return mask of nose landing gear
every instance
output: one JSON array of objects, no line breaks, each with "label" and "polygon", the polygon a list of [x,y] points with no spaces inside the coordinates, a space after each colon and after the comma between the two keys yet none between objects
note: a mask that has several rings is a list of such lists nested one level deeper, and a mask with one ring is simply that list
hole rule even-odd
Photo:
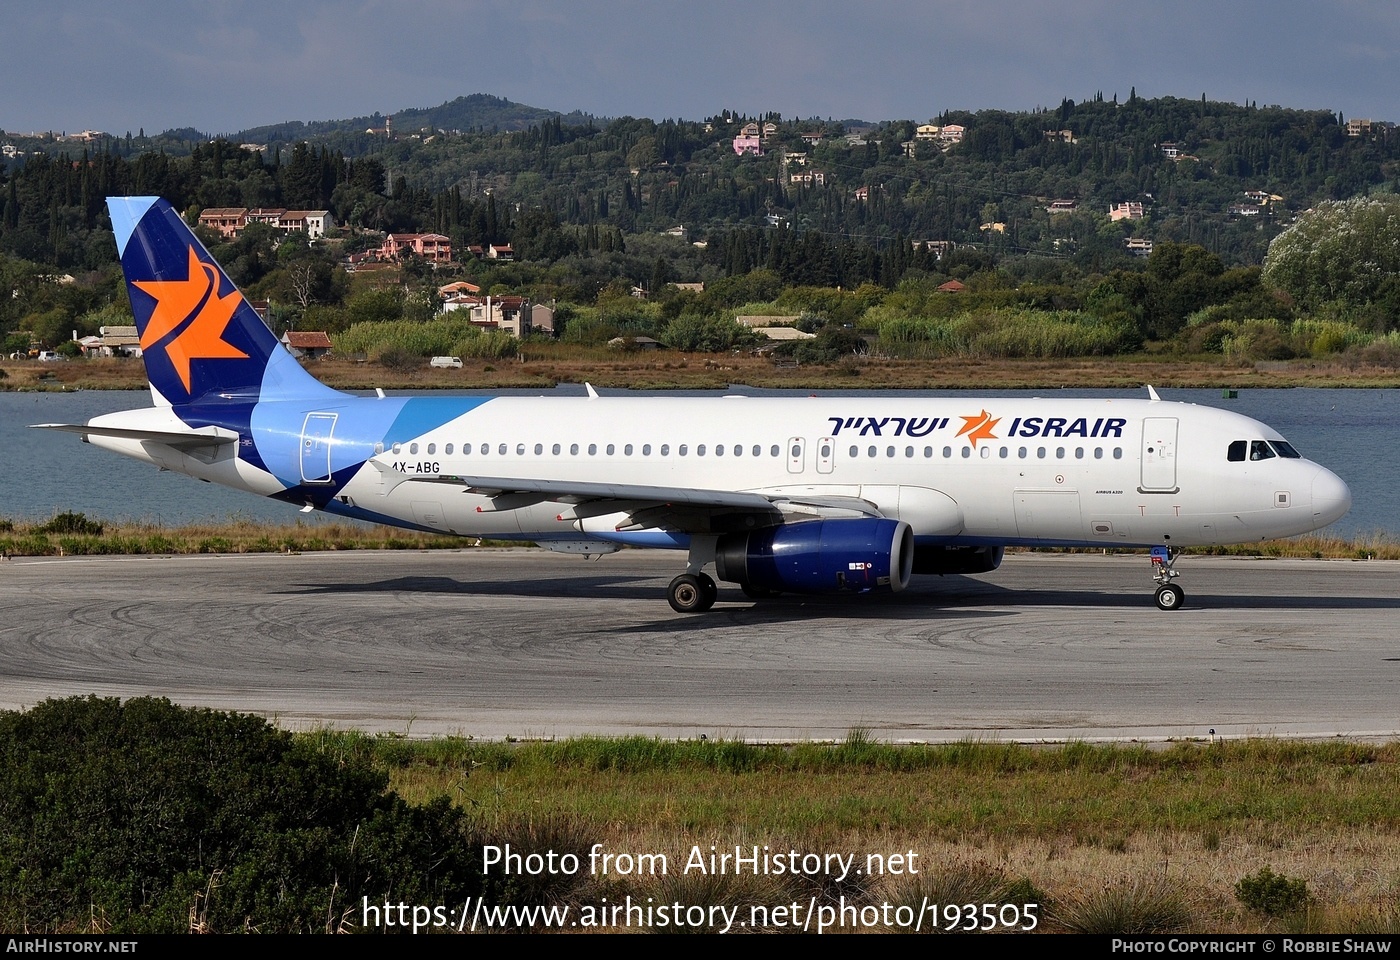
[{"label": "nose landing gear", "polygon": [[1151,559],[1154,581],[1159,584],[1155,596],[1156,605],[1163,611],[1177,610],[1183,605],[1185,598],[1184,590],[1172,581],[1181,575],[1174,568],[1175,561],[1179,556],[1179,551],[1174,553],[1166,545],[1151,548]]}]

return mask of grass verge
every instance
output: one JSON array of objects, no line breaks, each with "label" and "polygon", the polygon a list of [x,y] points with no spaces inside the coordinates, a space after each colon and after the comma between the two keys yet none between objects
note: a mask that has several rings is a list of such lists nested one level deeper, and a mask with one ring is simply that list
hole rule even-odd
[{"label": "grass verge", "polygon": [[[397,528],[347,523],[303,523],[281,524],[235,519],[220,523],[169,526],[153,521],[108,521],[92,519],[81,513],[63,512],[45,521],[23,521],[0,517],[0,551],[5,556],[43,556],[264,553],[351,550],[457,549],[480,546],[502,547],[526,545],[515,541],[497,541],[411,531]],[[1189,548],[1188,554],[1290,558],[1384,560],[1400,560],[1400,543],[1382,532],[1354,539],[1318,534],[1251,544]],[[1108,553],[1145,553],[1140,551],[1109,549]],[[1105,552],[1088,548],[1069,552]]]},{"label": "grass verge", "polygon": [[[1163,749],[1077,743],[1053,747],[968,742],[949,745],[888,745],[858,736],[843,744],[756,745],[737,742],[583,738],[543,743],[482,743],[460,738],[421,742],[326,731],[310,734],[325,750],[368,757],[388,771],[393,789],[416,803],[447,795],[489,827],[525,823],[546,824],[526,853],[543,843],[579,851],[591,882],[574,896],[739,904],[807,902],[903,905],[906,918],[922,904],[936,905],[940,925],[966,924],[965,904],[1039,904],[1037,930],[1105,933],[1224,932],[1394,932],[1400,895],[1400,745],[1312,744],[1270,740],[1172,744]],[[841,879],[824,870],[809,876],[721,876],[685,869],[698,848],[704,856],[735,849],[853,854],[863,868],[869,855],[902,855],[909,869]],[[1309,895],[1297,909],[1269,911],[1238,891],[1275,876],[1306,884]],[[667,868],[608,872],[588,868],[587,851],[664,855]]]}]

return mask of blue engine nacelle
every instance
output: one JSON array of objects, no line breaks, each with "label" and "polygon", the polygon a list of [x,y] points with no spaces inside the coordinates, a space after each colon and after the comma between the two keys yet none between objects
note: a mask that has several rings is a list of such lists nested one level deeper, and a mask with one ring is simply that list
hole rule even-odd
[{"label": "blue engine nacelle", "polygon": [[719,579],[757,590],[817,593],[840,591],[903,590],[909,583],[915,550],[911,528],[907,522],[884,519],[830,519],[805,521],[752,532],[729,534],[720,538],[717,545],[716,568]]}]

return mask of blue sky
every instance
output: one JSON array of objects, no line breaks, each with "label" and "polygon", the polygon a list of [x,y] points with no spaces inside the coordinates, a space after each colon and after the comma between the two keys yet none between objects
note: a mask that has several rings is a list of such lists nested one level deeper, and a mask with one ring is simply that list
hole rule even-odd
[{"label": "blue sky", "polygon": [[1095,95],[1177,96],[1339,111],[1349,118],[1400,119],[1400,5],[1386,0],[1204,2],[1199,0],[873,0],[869,2],[734,0],[681,3],[668,0],[179,0],[51,0],[6,11],[0,127],[8,131],[100,129],[117,134],[190,125],[217,134],[284,120],[334,119],[432,105],[478,91],[565,112],[699,119],[724,109],[805,117],[926,120],[946,109],[1027,109]]}]

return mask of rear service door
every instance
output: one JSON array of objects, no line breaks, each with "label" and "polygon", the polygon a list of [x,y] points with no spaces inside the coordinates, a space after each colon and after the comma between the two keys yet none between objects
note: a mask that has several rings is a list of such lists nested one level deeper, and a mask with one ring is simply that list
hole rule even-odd
[{"label": "rear service door", "polygon": [[309,413],[304,422],[300,450],[300,465],[302,481],[306,483],[329,483],[333,482],[331,466],[331,446],[333,432],[338,415],[333,413]]}]

